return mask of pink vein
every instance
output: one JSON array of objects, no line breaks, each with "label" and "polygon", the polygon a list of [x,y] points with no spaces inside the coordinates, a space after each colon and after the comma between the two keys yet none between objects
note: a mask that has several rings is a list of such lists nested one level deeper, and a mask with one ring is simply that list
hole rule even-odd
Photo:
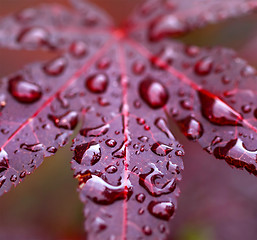
[{"label": "pink vein", "polygon": [[113,41],[111,38],[101,49],[98,50],[97,54],[96,54],[86,62],[87,63],[80,68],[63,86],[55,93],[43,103],[39,109],[30,117],[20,125],[20,126],[8,139],[2,146],[1,148],[4,148],[19,132],[45,109],[55,98],[56,100],[57,95],[64,91],[66,89],[76,81],[100,56],[109,48]]},{"label": "pink vein", "polygon": [[[128,119],[129,109],[128,100],[128,96],[127,87],[128,79],[126,71],[126,67],[124,53],[121,44],[119,46],[118,53],[118,57],[120,64],[122,76],[121,75],[122,93],[123,98],[122,101],[122,106],[123,104],[122,111],[123,118],[124,134],[124,140],[125,144],[127,144],[129,140]],[[129,155],[127,145],[126,147],[126,151],[125,160],[124,167],[125,165],[124,173],[125,193],[124,192],[125,196],[123,211],[123,224],[122,235],[122,239],[126,239],[127,218],[127,211],[128,211],[127,207],[127,189],[126,188],[128,184],[127,182],[128,176],[127,172],[128,174]]]},{"label": "pink vein", "polygon": [[[165,69],[174,76],[181,80],[183,82],[191,87],[195,90],[198,91],[202,90],[202,87],[197,84],[194,82],[188,77],[181,72],[170,66],[171,65],[166,64],[166,62],[158,58],[157,58],[158,62],[163,65],[165,65]],[[145,47],[131,39],[126,39],[126,40],[130,45],[138,50],[141,55],[148,58],[149,59],[154,58],[152,57],[156,58],[155,54],[154,56],[149,50],[148,51]],[[234,114],[239,117],[239,118],[245,125],[246,126],[252,130],[257,133],[257,128],[251,124],[248,120],[244,119],[243,118],[238,112],[231,107],[225,102],[221,99],[215,95],[211,94],[213,93],[207,92],[211,95],[216,97],[215,98],[225,104],[232,110],[233,114]]]}]

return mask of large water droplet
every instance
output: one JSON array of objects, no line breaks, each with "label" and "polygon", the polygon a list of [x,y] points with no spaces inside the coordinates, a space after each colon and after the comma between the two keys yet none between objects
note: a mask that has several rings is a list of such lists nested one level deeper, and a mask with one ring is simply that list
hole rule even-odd
[{"label": "large water droplet", "polygon": [[59,116],[49,115],[49,117],[54,123],[56,127],[62,128],[70,130],[74,130],[77,125],[78,121],[78,113],[74,111],[69,111],[63,115]]},{"label": "large water droplet", "polygon": [[152,24],[150,28],[149,36],[150,40],[155,41],[157,41],[162,38],[168,35],[172,36],[176,36],[186,31],[186,27],[184,23],[177,17],[172,14],[167,14],[169,15],[163,15],[165,16],[156,19]]},{"label": "large water droplet", "polygon": [[44,71],[49,75],[53,76],[57,76],[63,73],[63,72],[67,66],[67,60],[63,57],[59,57],[47,63],[43,66]]},{"label": "large water droplet", "polygon": [[6,151],[5,150],[0,148],[0,173],[3,173],[1,172],[6,171],[9,167],[8,155]]},{"label": "large water droplet", "polygon": [[156,109],[163,107],[167,103],[169,96],[168,92],[162,83],[159,82],[155,80],[148,78],[147,78],[140,83],[139,89],[140,95],[142,98],[151,108]]},{"label": "large water droplet", "polygon": [[22,76],[20,75],[18,75],[10,79],[9,80],[9,87],[8,89],[10,93],[14,98],[20,102],[25,103],[33,103],[37,101],[41,98],[42,94],[41,89],[38,85],[35,84],[24,80]]},{"label": "large water droplet", "polygon": [[119,185],[118,186],[114,186],[110,184],[109,184],[99,177],[94,175],[88,174],[87,179],[83,180],[85,181],[82,190],[83,190],[82,194],[86,197],[90,199],[97,204],[108,205],[118,200],[129,199],[129,198],[132,194],[132,187],[131,183],[129,179],[121,181]]},{"label": "large water droplet", "polygon": [[174,213],[175,207],[173,203],[171,202],[159,202],[151,201],[148,206],[149,213],[156,217],[160,219],[168,221],[172,216]]},{"label": "large water droplet", "polygon": [[238,168],[244,168],[251,173],[257,175],[257,171],[255,165],[256,165],[257,155],[257,149],[253,151],[251,151],[245,148],[243,141],[239,138],[237,139],[233,139],[227,143],[224,147],[216,147],[214,150],[214,154],[216,158],[221,159],[225,159],[226,162]]},{"label": "large water droplet", "polygon": [[93,141],[88,143],[87,143],[76,146],[74,152],[74,160],[78,163],[87,166],[92,166],[96,164],[101,158],[101,149],[99,144]]},{"label": "large water droplet", "polygon": [[17,38],[17,41],[23,45],[29,48],[35,48],[49,45],[49,33],[44,29],[40,27],[30,27],[32,28],[28,28],[22,31]]},{"label": "large water droplet", "polygon": [[176,187],[176,183],[174,179],[165,179],[165,182],[163,183],[159,183],[158,180],[163,179],[164,179],[164,174],[160,171],[158,169],[154,164],[150,164],[151,166],[151,171],[145,174],[140,174],[139,177],[139,184],[147,190],[149,194],[156,197],[160,196],[164,194],[169,194],[174,191]]},{"label": "large water droplet", "polygon": [[175,139],[173,135],[169,129],[167,125],[167,121],[166,123],[165,119],[161,118],[158,118],[155,122],[155,124],[159,130],[160,130],[164,133],[165,133],[166,136],[171,139]]},{"label": "large water droplet", "polygon": [[234,110],[228,105],[216,96],[204,90],[200,90],[202,91],[199,91],[199,97],[201,102],[202,112],[203,116],[212,123],[218,125],[230,125],[234,126],[241,125],[242,119],[243,119],[241,115]]},{"label": "large water droplet", "polygon": [[100,126],[99,126],[95,128],[85,128],[80,131],[80,133],[82,136],[89,137],[99,137],[106,134],[109,130],[110,126],[109,124],[105,124]]},{"label": "large water droplet", "polygon": [[27,144],[23,143],[25,144],[21,144],[20,148],[23,149],[25,149],[32,152],[36,152],[44,150],[44,145],[40,143],[34,144]]},{"label": "large water droplet", "polygon": [[158,143],[154,143],[151,148],[152,152],[158,155],[159,156],[165,156],[169,154],[173,149],[172,147],[167,145],[160,142],[156,142]]},{"label": "large water droplet", "polygon": [[179,127],[180,125],[181,130],[188,139],[194,140],[198,139],[202,136],[204,131],[203,130],[202,124],[197,120],[191,116],[189,116],[184,119],[178,121]]},{"label": "large water droplet", "polygon": [[205,57],[198,61],[195,65],[195,72],[199,75],[203,76],[207,75],[211,72],[213,65],[213,60],[211,58],[207,57]]},{"label": "large water droplet", "polygon": [[94,75],[89,77],[86,81],[86,87],[87,87],[89,91],[99,94],[100,93],[104,93],[106,91],[108,84],[109,80],[107,76],[108,75],[102,74],[96,74]]}]

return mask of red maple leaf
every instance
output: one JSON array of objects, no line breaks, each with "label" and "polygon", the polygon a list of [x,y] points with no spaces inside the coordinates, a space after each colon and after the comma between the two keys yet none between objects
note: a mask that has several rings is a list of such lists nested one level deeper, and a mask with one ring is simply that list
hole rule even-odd
[{"label": "red maple leaf", "polygon": [[61,50],[62,54],[57,58],[47,62],[28,65],[18,72],[1,80],[0,106],[1,110],[0,195],[9,190],[12,185],[16,185],[42,163],[43,158],[54,154],[60,146],[64,146],[81,120],[82,122],[78,136],[74,139],[72,167],[79,182],[80,197],[85,205],[85,227],[89,239],[141,239],[148,235],[153,239],[165,239],[168,233],[167,222],[172,216],[177,206],[176,199],[179,194],[177,184],[181,179],[183,149],[169,129],[170,119],[174,119],[182,131],[189,139],[198,141],[208,152],[238,168],[244,168],[256,176],[257,136],[257,118],[256,71],[231,50],[220,48],[204,49],[194,46],[188,46],[171,39],[163,39],[168,35],[177,36],[209,23],[246,13],[257,7],[257,1],[237,0],[190,1],[168,0],[163,1],[151,0],[141,5],[121,28],[115,28],[108,16],[91,4],[80,1],[73,1],[74,9],[70,10],[58,5],[46,5],[38,8],[28,9],[9,17],[3,18],[0,23],[0,45],[12,48]]}]

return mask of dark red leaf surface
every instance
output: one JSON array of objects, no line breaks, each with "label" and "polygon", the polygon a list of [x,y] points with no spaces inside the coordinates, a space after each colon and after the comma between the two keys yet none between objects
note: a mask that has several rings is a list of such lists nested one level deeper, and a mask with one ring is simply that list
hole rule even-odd
[{"label": "dark red leaf surface", "polygon": [[[34,63],[15,73],[1,80],[0,107],[1,134],[0,171],[0,195],[9,190],[12,185],[16,185],[42,163],[43,157],[51,155],[68,142],[69,137],[82,120],[82,125],[73,145],[74,156],[72,162],[72,167],[79,182],[80,197],[85,205],[85,228],[90,239],[165,239],[169,231],[167,223],[177,207],[176,199],[179,194],[177,183],[181,178],[183,150],[169,129],[169,119],[173,118],[183,132],[189,139],[198,141],[208,152],[238,168],[243,168],[256,175],[257,137],[257,106],[256,71],[230,50],[220,48],[208,49],[201,49],[195,46],[186,46],[173,40],[163,40],[159,38],[172,31],[158,27],[158,44],[150,34],[157,18],[173,11],[173,17],[181,16],[185,20],[192,22],[192,25],[185,24],[181,32],[229,17],[247,12],[256,6],[256,1],[207,1],[191,1],[189,5],[182,1],[162,1],[159,8],[151,10],[151,5],[161,1],[149,1],[142,8],[150,7],[148,11],[140,9],[128,22],[132,24],[139,23],[137,27],[115,29],[108,18],[99,10],[89,4],[74,0],[75,10],[68,10],[63,7],[54,5],[25,10],[13,16],[5,18],[0,22],[0,45],[12,48],[21,48],[30,49],[43,48],[51,50],[60,49],[65,50],[63,54],[57,58],[44,63]],[[209,9],[218,9],[210,15]],[[204,13],[208,18],[201,22]]]}]

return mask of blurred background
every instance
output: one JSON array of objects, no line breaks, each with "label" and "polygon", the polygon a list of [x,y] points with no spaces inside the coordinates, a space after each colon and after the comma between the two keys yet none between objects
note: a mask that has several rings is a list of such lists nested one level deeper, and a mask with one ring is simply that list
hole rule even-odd
[{"label": "blurred background", "polygon": [[[239,170],[234,170],[223,161],[217,160],[205,152],[195,143],[189,142],[174,128],[175,134],[183,145],[187,154],[184,158],[185,170],[183,176],[183,180],[180,184],[181,194],[179,201],[179,206],[175,217],[170,224],[171,233],[170,240],[257,240],[257,179],[246,172]],[[83,207],[79,200],[76,190],[77,182],[73,177],[69,162],[72,156],[68,146],[58,151],[55,157],[47,158],[35,174],[26,177],[23,183],[0,198],[0,239],[16,240],[20,239],[47,240],[81,240],[85,238],[83,227]],[[257,14],[209,26],[188,35],[180,39],[186,43],[202,46],[211,46],[220,45],[232,48],[238,51],[240,56],[246,58],[253,66],[257,67]],[[34,52],[0,49],[0,78],[17,70],[27,63],[38,60],[45,60],[54,57],[56,53],[49,53],[41,51]],[[112,16],[119,24],[140,0],[91,0],[108,11]],[[0,0],[0,16],[45,2],[58,2],[68,6],[67,1],[61,0]]]}]

